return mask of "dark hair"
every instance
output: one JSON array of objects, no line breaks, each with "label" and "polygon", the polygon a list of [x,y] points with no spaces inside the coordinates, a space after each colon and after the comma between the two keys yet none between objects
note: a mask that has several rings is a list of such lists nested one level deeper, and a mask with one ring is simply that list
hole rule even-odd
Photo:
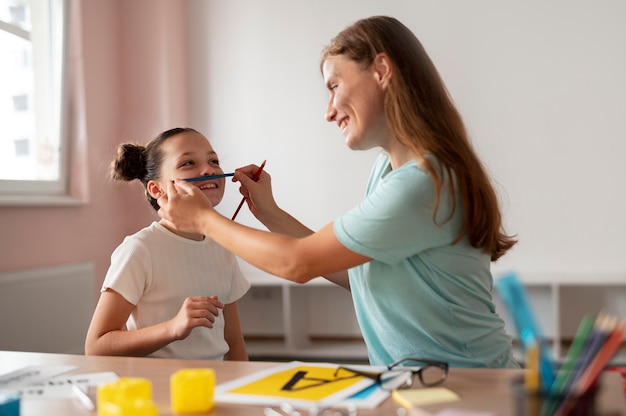
[{"label": "dark hair", "polygon": [[131,181],[137,179],[143,184],[148,201],[154,209],[158,211],[159,207],[157,200],[151,196],[147,189],[148,182],[159,178],[161,174],[162,155],[161,146],[167,139],[176,135],[187,132],[193,132],[198,133],[195,129],[184,127],[178,127],[163,132],[151,141],[145,146],[137,144],[127,143],[120,145],[117,150],[117,156],[112,163],[111,175],[114,180]]},{"label": "dark hair", "polygon": [[[459,241],[468,233],[471,245],[490,254],[494,262],[517,242],[503,231],[502,218],[496,193],[482,164],[472,147],[461,117],[454,105],[436,68],[416,36],[404,25],[395,18],[384,16],[376,16],[360,20],[340,32],[322,52],[321,66],[328,57],[342,55],[356,62],[363,69],[368,69],[377,55],[383,52],[390,58],[393,74],[385,94],[384,108],[387,121],[395,137],[417,154],[434,156],[440,166],[436,168],[428,159],[424,159],[425,167],[433,179],[437,191],[435,215],[439,206],[444,179],[452,196],[457,191],[463,203],[464,223],[453,244]],[[457,207],[453,197],[451,217]]]}]

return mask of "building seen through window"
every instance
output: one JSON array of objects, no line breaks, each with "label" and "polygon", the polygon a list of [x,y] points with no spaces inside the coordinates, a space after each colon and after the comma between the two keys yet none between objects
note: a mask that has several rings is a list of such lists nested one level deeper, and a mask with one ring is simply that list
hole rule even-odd
[{"label": "building seen through window", "polygon": [[0,194],[15,192],[20,193],[63,193],[65,189],[65,155],[62,119],[63,66],[65,11],[65,0],[0,0],[0,99],[0,118],[3,122],[0,137]]}]

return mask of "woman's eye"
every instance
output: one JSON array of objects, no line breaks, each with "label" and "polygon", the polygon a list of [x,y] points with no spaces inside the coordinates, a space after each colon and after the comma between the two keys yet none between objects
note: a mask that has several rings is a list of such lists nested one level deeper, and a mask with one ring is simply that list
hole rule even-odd
[{"label": "woman's eye", "polygon": [[181,167],[185,166],[189,166],[194,164],[194,162],[190,160],[188,161],[186,161],[180,164]]},{"label": "woman's eye", "polygon": [[214,165],[219,166],[220,164],[219,160],[215,159],[211,160],[210,159],[209,163]]}]

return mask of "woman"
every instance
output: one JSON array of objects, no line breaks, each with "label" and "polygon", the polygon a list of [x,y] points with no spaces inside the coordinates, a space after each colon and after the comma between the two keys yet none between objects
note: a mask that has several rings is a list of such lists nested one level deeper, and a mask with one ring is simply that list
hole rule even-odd
[{"label": "woman", "polygon": [[361,20],[339,33],[322,52],[321,69],[330,97],[325,118],[340,127],[349,148],[359,151],[379,146],[383,151],[376,161],[371,172],[365,198],[359,205],[319,231],[313,232],[277,206],[271,194],[270,176],[264,172],[256,183],[251,178],[257,168],[252,165],[238,170],[235,176],[252,212],[271,232],[257,230],[232,222],[212,209],[210,202],[194,189],[178,180],[168,186],[167,193],[159,199],[160,214],[177,228],[205,233],[256,267],[295,282],[303,283],[320,275],[351,290],[358,319],[372,365],[387,364],[407,356],[443,361],[457,367],[518,367],[512,356],[511,338],[505,333],[503,320],[496,314],[491,295],[493,280],[489,266],[514,245],[516,241],[504,232],[496,193],[469,141],[461,118],[454,106],[436,69],[418,40],[408,28],[394,18],[379,16]]}]

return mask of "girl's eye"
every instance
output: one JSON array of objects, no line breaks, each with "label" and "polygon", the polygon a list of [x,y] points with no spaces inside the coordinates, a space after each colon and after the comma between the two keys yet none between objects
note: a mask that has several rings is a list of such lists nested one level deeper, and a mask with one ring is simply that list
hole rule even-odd
[{"label": "girl's eye", "polygon": [[194,164],[195,163],[191,160],[181,163],[180,167],[181,165],[181,167],[185,166],[189,166]]},{"label": "girl's eye", "polygon": [[217,159],[211,159],[213,160],[209,160],[209,163],[214,165],[219,166],[220,164],[219,160]]}]

